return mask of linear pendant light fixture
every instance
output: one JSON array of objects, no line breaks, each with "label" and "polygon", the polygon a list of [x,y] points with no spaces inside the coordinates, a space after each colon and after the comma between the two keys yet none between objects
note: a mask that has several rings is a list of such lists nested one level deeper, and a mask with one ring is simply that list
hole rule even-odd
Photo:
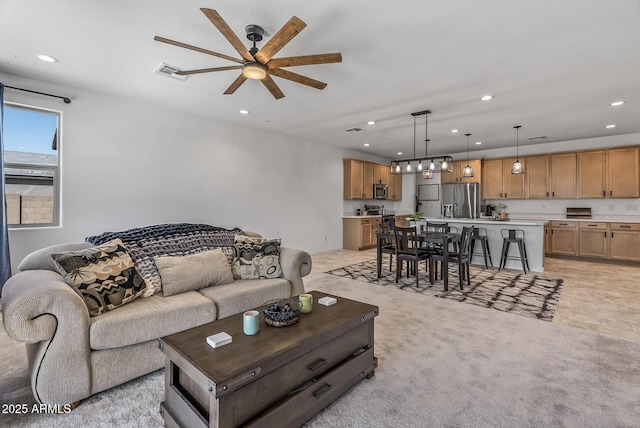
[{"label": "linear pendant light fixture", "polygon": [[524,169],[522,164],[519,160],[518,155],[519,155],[518,151],[519,147],[519,131],[520,125],[516,126],[513,127],[516,129],[516,146],[517,150],[516,161],[512,164],[511,173],[512,174],[524,174]]},{"label": "linear pendant light fixture", "polygon": [[[414,119],[414,151],[413,158],[393,161],[391,163],[391,174],[422,174],[422,178],[433,178],[433,173],[450,172],[453,170],[453,158],[448,155],[441,156],[432,158],[428,157],[428,115],[432,112],[429,110],[411,113]],[[416,139],[416,118],[421,115],[425,115],[425,157],[417,158],[415,153]]]},{"label": "linear pendant light fixture", "polygon": [[464,167],[462,176],[463,178],[467,178],[474,177],[474,173],[473,169],[469,164],[469,136],[472,134],[467,133],[465,134],[467,141],[467,163],[466,167]]}]

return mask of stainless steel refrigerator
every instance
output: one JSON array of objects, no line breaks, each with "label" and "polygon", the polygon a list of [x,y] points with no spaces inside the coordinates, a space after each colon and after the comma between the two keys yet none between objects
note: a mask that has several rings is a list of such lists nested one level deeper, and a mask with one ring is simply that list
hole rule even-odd
[{"label": "stainless steel refrigerator", "polygon": [[442,190],[443,196],[442,200],[443,208],[443,214],[455,218],[480,218],[480,190],[479,183],[457,183],[455,184],[442,184]]}]

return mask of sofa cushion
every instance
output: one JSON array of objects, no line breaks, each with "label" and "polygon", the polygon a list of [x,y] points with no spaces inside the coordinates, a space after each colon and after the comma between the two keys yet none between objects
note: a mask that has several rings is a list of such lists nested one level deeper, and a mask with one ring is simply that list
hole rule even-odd
[{"label": "sofa cushion", "polygon": [[90,333],[90,348],[95,349],[108,349],[135,344],[155,339],[214,321],[217,313],[215,305],[196,291],[192,291],[168,297],[157,295],[146,298],[139,299],[127,305],[106,313],[99,317],[91,318]]},{"label": "sofa cushion", "polygon": [[194,291],[209,286],[229,283],[234,281],[231,269],[226,256],[221,248],[185,256],[168,256],[155,258],[155,263],[161,277],[162,289],[162,293],[164,297],[188,291]]},{"label": "sofa cushion", "polygon": [[132,301],[143,294],[145,290],[145,284],[134,268],[133,262],[121,240],[117,239],[98,246],[76,251],[68,251],[51,255],[57,269],[67,283],[75,289],[82,297],[92,317],[114,309]]},{"label": "sofa cushion", "polygon": [[274,278],[282,277],[282,270],[280,262],[280,239],[268,240],[240,235],[236,235],[234,244],[235,248],[235,257],[232,266],[234,277],[236,279],[251,279]]},{"label": "sofa cushion", "polygon": [[289,281],[282,278],[276,278],[274,279],[248,280],[237,280],[232,283],[228,284],[209,287],[197,291],[212,300],[217,305],[217,318],[220,319],[259,307],[268,300],[291,297],[291,287]]},{"label": "sofa cushion", "polygon": [[80,242],[78,243],[72,243],[56,245],[40,249],[29,254],[22,260],[18,267],[18,271],[37,270],[46,270],[57,271],[55,264],[51,256],[52,254],[65,252],[82,250],[93,247],[94,245],[88,242]]}]

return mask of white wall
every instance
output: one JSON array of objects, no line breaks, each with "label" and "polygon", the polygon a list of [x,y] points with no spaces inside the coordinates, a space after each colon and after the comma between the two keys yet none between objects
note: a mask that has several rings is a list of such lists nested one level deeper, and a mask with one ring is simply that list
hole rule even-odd
[{"label": "white wall", "polygon": [[333,147],[303,141],[279,134],[251,130],[240,126],[168,110],[161,106],[140,104],[133,101],[49,84],[0,73],[0,81],[8,85],[73,96],[72,103],[10,90],[5,90],[5,100],[62,111],[62,129],[60,143],[62,195],[62,226],[57,228],[14,229],[10,231],[11,258],[14,271],[24,256],[34,250],[54,244],[81,241],[88,235],[166,222],[200,222],[229,228],[236,227],[257,231],[270,238],[282,238],[283,245],[306,250],[312,253],[342,248],[342,151]]}]

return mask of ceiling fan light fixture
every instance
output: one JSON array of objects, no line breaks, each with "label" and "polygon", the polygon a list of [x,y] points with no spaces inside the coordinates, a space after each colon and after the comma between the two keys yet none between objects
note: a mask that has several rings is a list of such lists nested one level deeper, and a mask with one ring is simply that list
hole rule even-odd
[{"label": "ceiling fan light fixture", "polygon": [[243,66],[242,74],[249,79],[256,80],[260,80],[264,79],[267,75],[267,71],[265,66],[259,63],[255,62],[245,62]]}]

